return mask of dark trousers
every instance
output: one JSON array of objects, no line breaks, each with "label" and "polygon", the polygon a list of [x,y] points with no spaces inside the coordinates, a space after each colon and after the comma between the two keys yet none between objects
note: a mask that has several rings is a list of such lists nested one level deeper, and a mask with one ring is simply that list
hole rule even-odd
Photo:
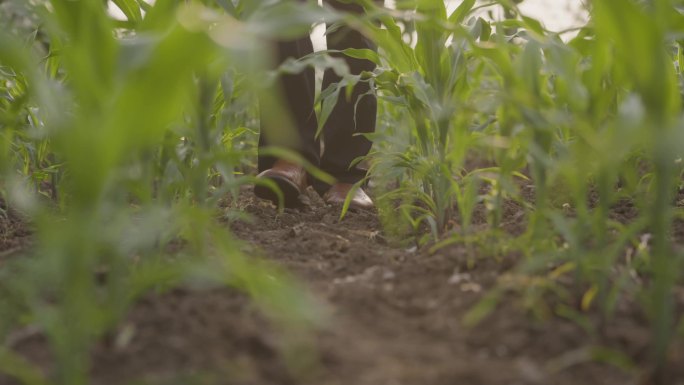
[{"label": "dark trousers", "polygon": [[[281,76],[272,92],[281,96],[285,109],[290,115],[297,138],[279,139],[277,121],[264,118],[264,103],[262,103],[262,124],[259,146],[280,146],[296,151],[311,163],[336,178],[339,183],[355,183],[364,178],[367,171],[349,165],[357,158],[368,154],[372,145],[371,141],[358,133],[373,133],[376,125],[377,101],[375,95],[366,95],[369,90],[369,84],[361,81],[356,85],[350,98],[342,91],[321,133],[323,144],[322,154],[320,139],[316,137],[318,122],[314,112],[315,90],[315,72],[313,68],[308,68],[300,73]],[[349,48],[365,49],[375,49],[374,45],[358,32],[344,26],[326,34],[328,50],[341,50]],[[277,60],[281,63],[289,58],[300,58],[313,52],[313,47],[309,35],[293,41],[282,41],[277,43]],[[374,70],[375,65],[372,61],[350,58],[341,54],[332,54],[345,60],[353,74]],[[344,3],[334,0],[324,0],[336,9],[348,12],[362,13],[363,9],[360,5]],[[330,85],[338,82],[342,79],[331,70],[327,70],[324,75],[322,87],[324,91]],[[272,157],[259,155],[258,166],[260,171],[270,168],[276,160]],[[314,179],[311,183],[319,193],[324,192],[328,186]]]}]

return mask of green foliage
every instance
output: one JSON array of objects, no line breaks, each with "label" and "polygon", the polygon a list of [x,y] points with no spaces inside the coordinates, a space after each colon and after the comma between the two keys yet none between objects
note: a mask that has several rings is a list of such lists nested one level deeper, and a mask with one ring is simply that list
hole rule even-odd
[{"label": "green foliage", "polygon": [[[257,120],[255,97],[264,83],[269,40],[304,35],[315,22],[348,23],[377,44],[378,51],[347,49],[342,54],[378,63],[375,72],[352,75],[343,61],[322,52],[287,62],[270,74],[298,72],[308,67],[333,70],[344,79],[318,94],[318,119],[322,128],[338,97],[349,97],[356,84],[367,82],[381,103],[373,153],[368,158],[378,206],[388,231],[413,236],[417,244],[433,243],[434,251],[454,242],[498,253],[518,252],[525,256],[521,265],[464,318],[471,325],[490,314],[506,291],[518,291],[536,315],[548,312],[538,304],[550,293],[566,301],[569,295],[556,281],[569,273],[584,290],[580,310],[562,304],[552,311],[592,330],[583,312],[596,305],[609,320],[620,296],[637,292],[653,324],[652,365],[661,370],[677,326],[672,304],[672,287],[681,281],[681,257],[670,235],[674,218],[683,218],[681,203],[673,204],[674,193],[682,191],[684,140],[682,54],[684,19],[677,0],[594,0],[589,23],[564,36],[546,30],[540,22],[521,14],[515,0],[487,3],[465,0],[450,15],[442,0],[397,1],[394,11],[364,0],[365,16],[342,14],[309,2],[203,1],[157,0],[153,6],[139,0],[114,0],[127,20],[112,20],[100,1],[55,0],[27,7],[19,2],[0,3],[0,25],[8,25],[0,37],[0,193],[34,221],[38,243],[33,253],[0,273],[0,334],[23,322],[37,325],[48,335],[60,368],[57,384],[87,384],[87,348],[122,317],[130,303],[143,293],[198,279],[241,287],[273,313],[294,319],[313,318],[305,298],[285,275],[264,264],[248,262],[213,218],[218,201],[250,182]],[[0,351],[0,368],[28,383],[44,383],[10,352]],[[521,207],[520,234],[505,233],[505,206],[513,202]],[[580,355],[626,367],[633,366],[619,353],[597,348]],[[616,220],[611,210],[623,201],[631,201],[640,213],[627,221]],[[179,238],[188,244],[179,258],[169,259],[164,246]],[[507,19],[492,21],[478,15],[489,7],[503,7]],[[482,207],[488,231],[473,223]],[[298,158],[279,149],[270,149],[274,155]],[[274,100],[272,119],[283,119]],[[104,283],[95,278],[105,270]]]},{"label": "green foliage", "polygon": [[[135,299],[149,291],[159,291],[188,282],[235,286],[245,291],[272,316],[293,327],[317,319],[317,308],[288,276],[271,265],[247,259],[239,251],[239,245],[216,220],[218,200],[239,193],[240,175],[254,166],[245,154],[252,154],[254,145],[256,75],[265,62],[258,58],[262,37],[257,24],[243,23],[203,4],[160,0],[150,7],[136,1],[115,1],[129,20],[122,23],[111,19],[101,1],[56,0],[29,8],[40,22],[41,44],[24,41],[25,34],[0,32],[0,139],[1,189],[11,205],[28,217],[35,229],[36,245],[28,255],[3,268],[0,289],[0,336],[23,324],[34,325],[46,334],[56,361],[55,378],[43,379],[11,352],[0,350],[0,368],[27,383],[88,384],[90,346],[100,337],[115,326]],[[171,241],[187,244],[177,255],[169,256],[167,250]],[[253,44],[245,54],[245,44]]]},{"label": "green foliage", "polygon": [[[637,247],[640,254],[626,268],[648,277],[651,283],[642,288],[645,308],[653,321],[653,361],[658,369],[664,364],[675,323],[672,304],[672,288],[680,279],[681,255],[676,252],[670,235],[674,214],[682,210],[671,203],[681,185],[681,158],[684,148],[681,106],[681,74],[678,63],[684,16],[670,0],[643,2],[616,0],[594,0],[589,23],[576,30],[576,36],[564,37],[546,30],[540,22],[520,14],[515,3],[500,1],[509,19],[491,22],[472,15],[475,2],[465,1],[449,16],[441,1],[401,1],[402,12],[386,11],[367,4],[384,27],[368,21],[358,27],[379,44],[380,67],[372,76],[383,104],[375,154],[371,156],[372,170],[381,187],[380,205],[394,231],[415,233],[419,243],[425,242],[424,230],[430,228],[433,240],[441,240],[433,250],[455,242],[500,243],[500,250],[517,249],[527,257],[519,270],[526,275],[546,275],[548,266],[572,266],[579,283],[590,286],[582,301],[589,308],[595,299],[608,319],[619,297],[637,285],[628,276],[614,274],[614,267]],[[504,206],[513,200],[526,210],[524,219],[527,231],[516,240],[502,232]],[[477,201],[485,206],[491,236],[474,233],[471,222]],[[626,223],[612,219],[612,207],[628,200],[639,208],[640,214]],[[497,296],[490,296],[466,318],[471,323],[493,309]],[[476,159],[488,167],[467,165],[468,159]],[[453,208],[458,212],[458,222],[451,222]],[[502,284],[506,290],[527,290]]]}]

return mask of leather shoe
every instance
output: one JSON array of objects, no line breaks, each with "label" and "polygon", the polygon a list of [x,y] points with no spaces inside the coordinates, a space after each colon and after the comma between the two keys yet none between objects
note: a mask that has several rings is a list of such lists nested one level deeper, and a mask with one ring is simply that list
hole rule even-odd
[{"label": "leather shoe", "polygon": [[[324,194],[323,198],[326,203],[336,205],[343,205],[349,193],[355,185],[346,183],[336,183]],[[349,208],[354,209],[370,210],[375,206],[371,198],[367,195],[363,189],[359,187],[355,190],[349,206]]]},{"label": "leather shoe", "polygon": [[[268,179],[272,181],[279,187],[283,194],[285,207],[295,207],[301,205],[300,196],[306,189],[308,185],[307,178],[307,174],[303,167],[294,163],[284,160],[277,160],[271,168],[260,173],[256,178],[263,179]],[[257,197],[269,200],[278,206],[278,195],[270,188],[264,185],[255,185],[254,192]]]}]

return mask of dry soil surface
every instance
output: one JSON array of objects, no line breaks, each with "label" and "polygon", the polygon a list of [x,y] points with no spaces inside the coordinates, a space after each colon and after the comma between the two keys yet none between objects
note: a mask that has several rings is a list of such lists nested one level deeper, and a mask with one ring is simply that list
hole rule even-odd
[{"label": "dry soil surface", "polygon": [[[568,285],[566,302],[585,318],[588,326],[555,315],[558,305],[554,299],[545,297],[531,307],[524,302],[534,296],[509,293],[502,296],[495,311],[472,329],[463,325],[463,316],[504,278],[517,280],[519,288],[535,287],[514,272],[520,255],[484,256],[458,243],[433,252],[398,242],[385,235],[375,212],[353,212],[339,222],[339,207],[328,207],[314,195],[304,208],[282,212],[246,192],[232,207],[251,215],[251,220],[232,221],[226,226],[244,242],[244,250],[277,263],[299,279],[325,307],[328,321],[308,333],[273,324],[242,292],[228,288],[201,290],[180,288],[158,294],[149,294],[137,302],[112,338],[105,339],[92,351],[94,385],[136,384],[317,385],[566,385],[595,384],[607,385],[648,384],[642,371],[628,371],[590,359],[598,347],[621,350],[637,364],[647,363],[649,332],[647,319],[633,300],[620,300],[613,318],[602,323],[597,311],[580,312],[581,290]],[[49,371],[51,367],[49,353],[41,333],[31,333],[13,342],[13,348]],[[676,346],[672,353],[673,369],[668,380],[671,385],[684,385],[682,346]],[[514,231],[520,218],[514,205],[506,211],[507,225]],[[679,315],[684,303],[684,287],[677,290]],[[1,384],[11,384],[10,379],[0,377]]]}]

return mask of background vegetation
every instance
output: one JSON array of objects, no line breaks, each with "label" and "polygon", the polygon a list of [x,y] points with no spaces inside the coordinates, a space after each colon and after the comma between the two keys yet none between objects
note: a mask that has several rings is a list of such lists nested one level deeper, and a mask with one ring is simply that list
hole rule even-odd
[{"label": "background vegetation", "polygon": [[[498,296],[511,290],[532,298],[533,310],[544,312],[537,299],[555,292],[553,283],[561,276],[572,275],[584,308],[599,307],[607,322],[620,296],[639,297],[652,323],[652,362],[657,381],[673,337],[681,338],[684,322],[673,306],[672,288],[681,281],[682,250],[673,237],[672,227],[684,220],[682,207],[684,136],[681,59],[684,18],[679,0],[593,0],[590,21],[570,35],[548,32],[540,22],[520,14],[515,1],[503,0],[487,3],[466,0],[450,15],[441,0],[397,1],[395,9],[383,8],[362,0],[366,16],[345,15],[312,3],[215,0],[197,1],[157,0],[152,6],[140,0],[114,0],[127,20],[113,20],[102,1],[1,1],[0,7],[0,192],[3,201],[0,216],[19,211],[34,230],[36,242],[29,257],[18,259],[0,269],[0,337],[21,324],[35,324],[46,333],[59,364],[55,384],[87,384],[88,346],[116,324],[136,297],[150,290],[162,290],[189,281],[206,285],[229,284],[245,290],[282,322],[319,320],[316,308],[285,274],[266,264],[245,258],[216,219],[217,205],[253,181],[255,135],[258,125],[255,96],[268,80],[263,75],[269,64],[269,40],[306,33],[315,22],[348,23],[377,43],[379,51],[347,50],[346,55],[374,60],[379,66],[375,72],[351,75],[345,65],[322,51],[296,62],[287,62],[277,71],[335,68],[345,79],[319,95],[323,119],[330,102],[361,81],[371,83],[381,102],[374,152],[368,157],[376,200],[389,232],[435,250],[454,242],[470,244],[477,256],[492,256],[516,252],[524,254],[519,273],[540,279],[513,283],[506,280],[464,319],[474,324],[492,309]],[[9,350],[0,348],[0,368],[27,383],[47,383]],[[524,207],[524,231],[514,234],[502,230],[502,213],[511,202]],[[610,211],[625,201],[638,207],[638,216],[618,222]],[[503,6],[508,19],[493,21],[472,15],[475,10]],[[473,226],[477,207],[482,205],[488,227]],[[568,306],[556,311],[581,322],[582,314]],[[169,244],[183,244],[181,253],[168,259]]]}]

